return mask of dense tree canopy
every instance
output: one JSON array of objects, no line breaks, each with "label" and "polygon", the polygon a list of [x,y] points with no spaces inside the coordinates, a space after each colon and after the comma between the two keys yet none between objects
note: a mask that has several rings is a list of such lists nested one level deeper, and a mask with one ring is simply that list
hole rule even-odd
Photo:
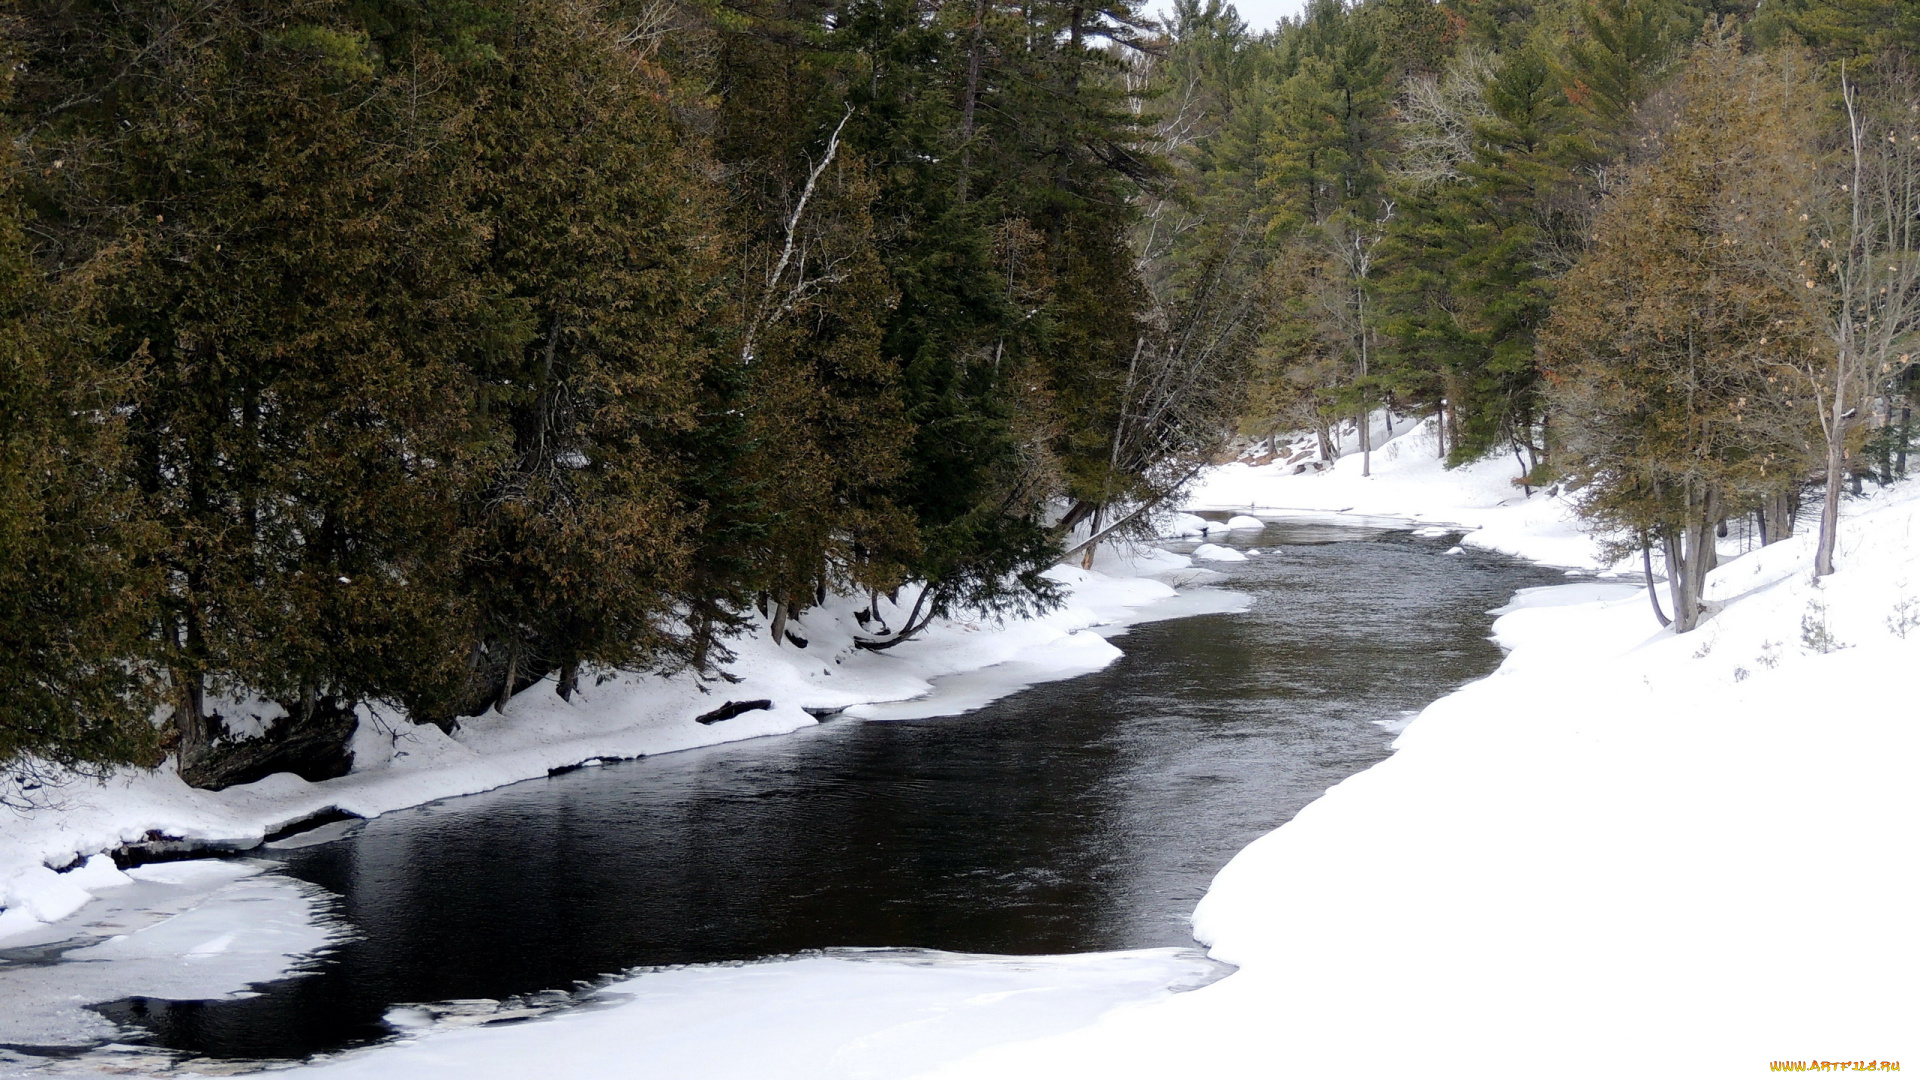
[{"label": "dense tree canopy", "polygon": [[955,611],[1021,612],[1057,601],[1048,566],[1132,529],[1214,458],[1231,434],[1315,429],[1324,455],[1379,413],[1434,417],[1450,464],[1511,453],[1526,485],[1569,483],[1624,545],[1663,546],[1677,572],[1711,524],[1753,509],[1781,535],[1823,441],[1830,486],[1858,465],[1863,404],[1890,464],[1892,401],[1912,388],[1913,214],[1888,206],[1916,151],[1901,140],[1911,4],[1634,0],[1313,0],[1301,16],[1258,31],[1218,0],[1177,0],[1163,26],[1132,3],[1070,0],[18,0],[0,18],[7,156],[0,170],[0,643],[0,760],[64,764],[152,761],[169,749],[189,780],[219,784],[246,772],[223,748],[223,703],[262,698],[285,710],[274,739],[335,739],[366,701],[448,726],[551,675],[563,697],[590,671],[722,666],[737,633],[772,633],[829,596],[917,595],[911,618],[860,643],[884,650]]},{"label": "dense tree canopy", "polygon": [[[0,23],[14,64],[4,120],[13,133],[0,242],[0,335],[8,352],[5,560],[9,654],[4,755],[128,761],[152,753],[151,709],[190,780],[222,781],[220,702],[248,696],[280,703],[287,732],[338,724],[366,700],[447,725],[554,672],[565,697],[585,670],[717,664],[756,606],[781,625],[828,594],[918,588],[917,619],[868,643],[885,648],[951,610],[1018,611],[1055,602],[1049,567],[1067,530],[1108,504],[1140,503],[1176,482],[1170,461],[1203,458],[1222,436],[1233,382],[1209,375],[1210,394],[1147,402],[1138,387],[1196,301],[1151,293],[1134,245],[1145,197],[1171,191],[1139,58],[1158,39],[1130,6],[790,2],[714,4],[412,0],[115,4],[29,0]],[[1203,364],[1231,368],[1232,342]]]}]

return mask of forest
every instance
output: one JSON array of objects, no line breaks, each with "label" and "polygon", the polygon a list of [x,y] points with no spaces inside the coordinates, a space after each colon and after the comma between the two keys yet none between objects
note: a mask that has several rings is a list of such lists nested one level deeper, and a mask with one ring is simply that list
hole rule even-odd
[{"label": "forest", "polygon": [[858,643],[884,651],[955,612],[1017,616],[1057,602],[1048,567],[1134,535],[1206,466],[1294,431],[1317,432],[1321,458],[1376,411],[1436,418],[1449,463],[1513,456],[1519,488],[1569,490],[1622,557],[1662,558],[1674,628],[1694,627],[1716,532],[1743,515],[1777,541],[1817,499],[1824,573],[1847,489],[1905,473],[1920,310],[1920,82],[1905,56],[1920,10],[1901,0],[1313,0],[1301,17],[1256,31],[1219,1],[1178,0],[1171,11],[1049,0],[14,0],[0,16],[0,116],[0,758],[17,772],[173,762],[191,784],[220,787],[247,772],[210,701],[254,696],[286,715],[259,743],[333,742],[369,700],[449,728],[548,678],[563,699],[604,671],[692,669],[724,680],[730,640],[770,632],[831,597],[919,596],[908,619]]}]

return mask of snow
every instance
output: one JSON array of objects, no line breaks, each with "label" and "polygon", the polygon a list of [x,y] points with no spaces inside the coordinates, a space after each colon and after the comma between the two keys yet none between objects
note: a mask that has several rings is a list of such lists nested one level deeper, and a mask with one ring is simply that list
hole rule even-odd
[{"label": "snow", "polygon": [[1198,537],[1205,537],[1212,532],[1221,531],[1221,523],[1210,521],[1192,513],[1177,512],[1170,515],[1160,526],[1158,533],[1161,537],[1172,539]]},{"label": "snow", "polygon": [[548,1075],[580,1077],[644,1075],[709,1080],[792,1080],[906,1077],[1002,1040],[1037,1038],[1084,1026],[1112,1009],[1164,1000],[1176,989],[1205,983],[1221,970],[1192,950],[1159,950],[1047,957],[999,957],[897,950],[838,950],[822,956],[744,966],[707,966],[657,972],[614,983],[590,996],[588,1007],[561,1011],[538,1023],[429,1032],[405,1044],[350,1056],[290,1074],[314,1080],[420,1080]]},{"label": "snow", "polygon": [[1397,436],[1386,440],[1384,424],[1376,420],[1376,448],[1370,456],[1371,476],[1362,476],[1363,458],[1352,448],[1324,471],[1294,472],[1301,466],[1284,459],[1262,466],[1239,461],[1214,468],[1201,476],[1190,495],[1188,509],[1234,512],[1274,519],[1337,515],[1386,519],[1419,525],[1426,537],[1465,531],[1464,547],[1495,551],[1550,565],[1598,570],[1610,568],[1593,539],[1579,528],[1570,498],[1536,489],[1530,497],[1514,482],[1523,470],[1511,457],[1497,457],[1449,470],[1437,454],[1437,429],[1434,419],[1396,425]]},{"label": "snow", "polygon": [[1776,1060],[1910,1061],[1920,1052],[1920,995],[1911,976],[1920,958],[1913,904],[1920,871],[1920,733],[1904,676],[1920,658],[1919,560],[1920,484],[1909,484],[1847,507],[1835,575],[1818,584],[1810,577],[1812,538],[1804,535],[1724,564],[1709,579],[1716,613],[1688,636],[1659,628],[1640,587],[1595,580],[1522,592],[1500,612],[1494,636],[1511,653],[1496,673],[1428,706],[1402,733],[1394,757],[1337,785],[1288,824],[1251,844],[1220,872],[1195,914],[1195,936],[1238,971],[1216,984],[1058,1036],[992,1047],[929,1074],[947,1079],[1055,1076],[1155,1077],[1201,1070],[1209,1077],[1318,1077],[1759,1076]]},{"label": "snow", "polygon": [[[586,677],[570,703],[556,696],[551,678],[515,696],[504,712],[466,718],[450,733],[368,706],[353,739],[354,772],[313,784],[286,772],[216,793],[188,788],[169,770],[124,770],[102,782],[75,782],[48,795],[44,805],[25,812],[0,806],[0,948],[37,937],[46,926],[78,912],[105,888],[122,884],[104,859],[56,872],[123,844],[158,835],[243,851],[282,827],[334,810],[364,818],[438,799],[484,791],[597,759],[622,759],[795,731],[836,710],[869,719],[935,716],[967,711],[1032,683],[1098,670],[1122,654],[1108,639],[1140,621],[1244,608],[1246,597],[1226,590],[1190,587],[1219,576],[1163,549],[1123,550],[1104,544],[1092,570],[1062,566],[1048,572],[1065,589],[1066,605],[1037,617],[1001,620],[938,619],[922,637],[881,653],[854,647],[855,635],[870,632],[854,616],[866,600],[839,598],[788,623],[807,646],[775,645],[763,622],[731,645],[737,655],[729,669],[739,682],[702,681],[689,674]],[[234,735],[257,734],[278,716],[265,702],[221,701]],[[904,625],[916,596],[907,588],[895,603],[881,597],[871,632]],[[708,725],[695,720],[726,702],[769,699],[773,706]]]},{"label": "snow", "polygon": [[1243,514],[1230,517],[1226,524],[1226,528],[1231,531],[1251,530],[1258,531],[1265,528],[1266,523],[1259,518]]},{"label": "snow", "polygon": [[289,715],[280,705],[274,702],[250,696],[244,698],[227,695],[213,694],[206,697],[205,706],[209,715],[219,717],[229,737],[237,739],[249,739],[265,734],[277,721]]},{"label": "snow", "polygon": [[[581,1007],[517,1025],[452,1027],[424,1009],[394,1014],[408,1039],[301,1070],[346,1078],[656,1075],[714,1077],[933,1077],[962,1080],[1080,1077],[1755,1077],[1776,1060],[1912,1061],[1920,1056],[1920,924],[1912,917],[1920,867],[1920,741],[1908,677],[1920,659],[1920,482],[1847,502],[1835,575],[1816,583],[1806,534],[1725,562],[1707,581],[1711,615],[1687,636],[1660,629],[1637,581],[1588,578],[1516,594],[1492,631],[1508,655],[1499,670],[1419,712],[1377,721],[1400,732],[1393,757],[1343,782],[1223,867],[1194,916],[1195,937],[1234,973],[1186,993],[1209,975],[1177,950],[1022,959],[844,951],[776,963],[655,972],[610,984]],[[751,679],[723,695],[863,707],[927,694],[961,707],[994,692],[974,674],[1005,664],[1013,681],[1096,663],[1126,618],[1230,601],[1172,589],[1205,575],[1188,557],[1150,552],[1130,579],[1104,550],[1094,572],[1056,570],[1075,596],[1070,612],[1001,627],[952,623],[928,638],[926,653],[951,652],[952,662],[837,652],[851,614],[811,619],[805,653],[746,643],[739,669]],[[1507,461],[1442,470],[1427,424],[1383,443],[1366,478],[1353,455],[1316,474],[1235,462],[1201,479],[1193,508],[1270,517],[1412,522],[1427,536],[1582,570],[1609,571],[1563,496],[1520,492]],[[386,763],[385,774],[457,777],[469,757],[508,776],[541,762],[699,738],[680,721],[718,699],[668,681],[601,686],[572,712],[531,694],[520,727],[492,721],[434,745],[437,732],[393,740],[425,763]],[[245,823],[295,805],[376,805],[438,788],[382,789],[378,769],[325,784],[324,804],[284,777],[196,803],[133,783],[115,794],[110,823],[79,815],[57,844],[35,832],[35,853],[85,852],[103,830],[182,820],[183,805]],[[66,909],[78,896],[126,888],[96,861],[49,881],[37,853],[6,884],[22,924]],[[580,714],[617,708],[651,717],[628,734]],[[754,732],[799,722],[781,711],[741,717]],[[1165,531],[1204,539],[1201,529],[1182,515]],[[8,822],[0,853],[28,850]],[[843,662],[804,668],[816,649]]]},{"label": "snow", "polygon": [[9,966],[0,979],[0,1043],[44,1047],[89,1045],[114,1036],[115,1026],[86,1005],[132,996],[202,1000],[238,995],[251,984],[285,978],[335,939],[339,930],[324,913],[325,898],[318,888],[283,876],[263,873],[271,864],[234,860],[198,860],[158,864],[120,872],[98,855],[69,877],[83,874],[88,902],[76,917],[44,921],[8,942],[11,949],[43,944],[63,962]]},{"label": "snow", "polygon": [[1192,554],[1193,558],[1202,560],[1222,562],[1237,562],[1246,561],[1247,555],[1234,549],[1219,545],[1208,543],[1197,546]]}]

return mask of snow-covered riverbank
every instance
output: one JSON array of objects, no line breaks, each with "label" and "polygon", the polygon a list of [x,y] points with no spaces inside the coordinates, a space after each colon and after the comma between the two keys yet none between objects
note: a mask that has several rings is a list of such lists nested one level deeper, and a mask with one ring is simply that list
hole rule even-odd
[{"label": "snow-covered riverbank", "polygon": [[[696,679],[689,674],[588,679],[570,704],[558,698],[548,681],[518,694],[504,711],[465,719],[451,734],[374,711],[365,712],[353,745],[355,770],[342,778],[311,783],[285,773],[218,792],[190,789],[169,771],[125,770],[104,783],[80,782],[38,793],[44,805],[26,812],[0,807],[0,948],[46,939],[99,893],[130,884],[102,854],[128,843],[161,837],[243,851],[290,824],[341,813],[364,818],[429,801],[483,791],[586,763],[643,756],[795,731],[837,711],[872,720],[968,711],[1026,685],[1100,669],[1122,654],[1108,639],[1135,622],[1241,608],[1244,596],[1220,589],[1175,587],[1216,578],[1184,556],[1150,550],[1103,558],[1092,572],[1063,566],[1049,573],[1066,588],[1067,604],[1040,617],[1002,621],[940,620],[921,639],[882,653],[856,649],[853,603],[830,604],[789,625],[806,646],[776,646],[765,631],[734,641],[733,681]],[[728,702],[768,703],[716,723],[697,721]],[[882,600],[880,616],[898,626],[908,613]]]},{"label": "snow-covered riverbank", "polygon": [[[1351,451],[1320,473],[1285,454],[1270,464],[1231,463],[1205,472],[1188,498],[1189,508],[1279,517],[1337,515],[1345,519],[1375,517],[1438,528],[1456,526],[1468,531],[1462,544],[1554,566],[1597,570],[1606,568],[1594,540],[1579,528],[1571,501],[1561,494],[1523,488],[1514,481],[1521,471],[1513,457],[1496,457],[1451,470],[1438,455],[1433,421],[1402,420],[1391,429],[1398,434],[1387,440],[1387,425],[1376,422],[1377,449],[1366,459]],[[1363,475],[1363,465],[1371,465],[1371,475]],[[1297,444],[1305,454],[1309,443]]]},{"label": "snow-covered riverbank", "polygon": [[[624,1076],[636,1069],[676,1077],[1093,1077],[1758,1076],[1777,1061],[1916,1061],[1920,937],[1912,913],[1920,870],[1920,740],[1906,676],[1920,656],[1920,483],[1847,504],[1836,576],[1814,585],[1807,536],[1728,560],[1710,579],[1714,616],[1684,638],[1658,628],[1637,580],[1588,580],[1523,593],[1502,610],[1493,632],[1509,654],[1497,673],[1431,704],[1403,733],[1395,757],[1346,781],[1224,867],[1195,916],[1196,936],[1236,972],[1197,991],[1173,992],[1205,975],[1192,957],[1164,950],[1063,959],[871,955],[639,975],[591,996],[597,1006],[511,1027],[423,1026],[412,1040],[312,1067],[339,1076]],[[1514,488],[1510,460],[1443,472],[1417,430],[1374,454],[1375,477],[1360,477],[1355,457],[1320,475],[1229,465],[1204,479],[1193,506],[1270,515],[1348,512],[1468,530],[1461,541],[1595,572],[1603,569],[1563,500]]]},{"label": "snow-covered riverbank", "polygon": [[[1227,865],[1195,915],[1196,935],[1239,972],[1202,990],[1116,1013],[1066,1037],[997,1047],[938,1071],[940,1078],[1232,1076],[1753,1077],[1777,1062],[1920,1061],[1920,926],[1913,916],[1920,871],[1920,737],[1910,680],[1920,646],[1920,482],[1847,504],[1835,576],[1815,584],[1807,535],[1728,561],[1710,579],[1715,615],[1689,636],[1661,630],[1634,584],[1593,582],[1525,592],[1503,611],[1494,633],[1510,654],[1498,672],[1433,704],[1402,734],[1395,757],[1346,781]],[[1259,482],[1258,470],[1230,466],[1202,488],[1215,504],[1349,505],[1376,513],[1476,516],[1494,532],[1527,510],[1444,505],[1415,468],[1365,481],[1344,475]],[[1425,495],[1401,507],[1375,490]]]},{"label": "snow-covered riverbank", "polygon": [[[1776,1061],[1913,1061],[1920,1004],[1911,975],[1920,956],[1912,913],[1920,847],[1920,742],[1905,676],[1920,655],[1920,484],[1849,504],[1837,575],[1815,587],[1806,537],[1728,561],[1711,582],[1718,613],[1691,636],[1660,630],[1637,581],[1587,581],[1524,593],[1500,613],[1494,633],[1510,653],[1498,672],[1429,706],[1403,735],[1394,758],[1347,781],[1228,864],[1196,914],[1196,934],[1238,972],[1190,994],[1143,993],[1079,1030],[1035,1039],[1014,1027],[929,1073],[942,1078],[1235,1076],[1760,1076]],[[1510,462],[1440,473],[1413,445],[1375,455],[1376,477],[1358,478],[1355,459],[1316,477],[1230,465],[1204,482],[1195,503],[1216,509],[1339,511],[1480,526],[1462,541],[1598,569],[1591,542],[1573,531],[1566,503],[1512,489]],[[744,1075],[738,1039],[780,1041],[807,1030],[806,1009],[772,1007],[730,1026],[690,1075]],[[945,1012],[935,1001],[920,1013],[876,1016],[846,1041],[845,1076],[912,1076],[919,1068],[853,1068],[865,1039],[897,1039]],[[517,1033],[439,1046],[471,1066]],[[632,1003],[592,1021],[651,1030],[658,1013]],[[616,1058],[587,1056],[569,1075],[618,1075]]]}]

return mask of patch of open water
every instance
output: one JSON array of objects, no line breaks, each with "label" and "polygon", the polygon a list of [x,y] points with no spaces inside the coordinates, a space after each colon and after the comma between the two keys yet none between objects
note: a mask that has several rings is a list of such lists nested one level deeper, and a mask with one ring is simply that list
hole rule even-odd
[{"label": "patch of open water", "polygon": [[1386,757],[1402,716],[1498,665],[1486,612],[1521,588],[1565,581],[1559,572],[1484,553],[1446,554],[1454,537],[1417,537],[1405,530],[1291,522],[1233,534],[1229,542],[1265,552],[1243,563],[1218,564],[1228,586],[1253,596],[1250,611],[1141,625],[1124,635],[1125,657],[1099,673],[1030,688],[967,715],[910,721],[831,721],[803,733],[594,768],[378,817],[340,840],[273,852],[284,872],[329,891],[352,934],[301,976],[260,986],[258,996],[217,1002],[129,998],[99,1009],[157,1045],[215,1057],[296,1058],[388,1037],[383,1017],[397,1004],[532,995],[639,966],[746,960],[835,947],[876,946],[1009,954],[1048,954],[1192,944],[1187,919],[1215,873],[1241,847],[1284,822],[1334,783]]}]

